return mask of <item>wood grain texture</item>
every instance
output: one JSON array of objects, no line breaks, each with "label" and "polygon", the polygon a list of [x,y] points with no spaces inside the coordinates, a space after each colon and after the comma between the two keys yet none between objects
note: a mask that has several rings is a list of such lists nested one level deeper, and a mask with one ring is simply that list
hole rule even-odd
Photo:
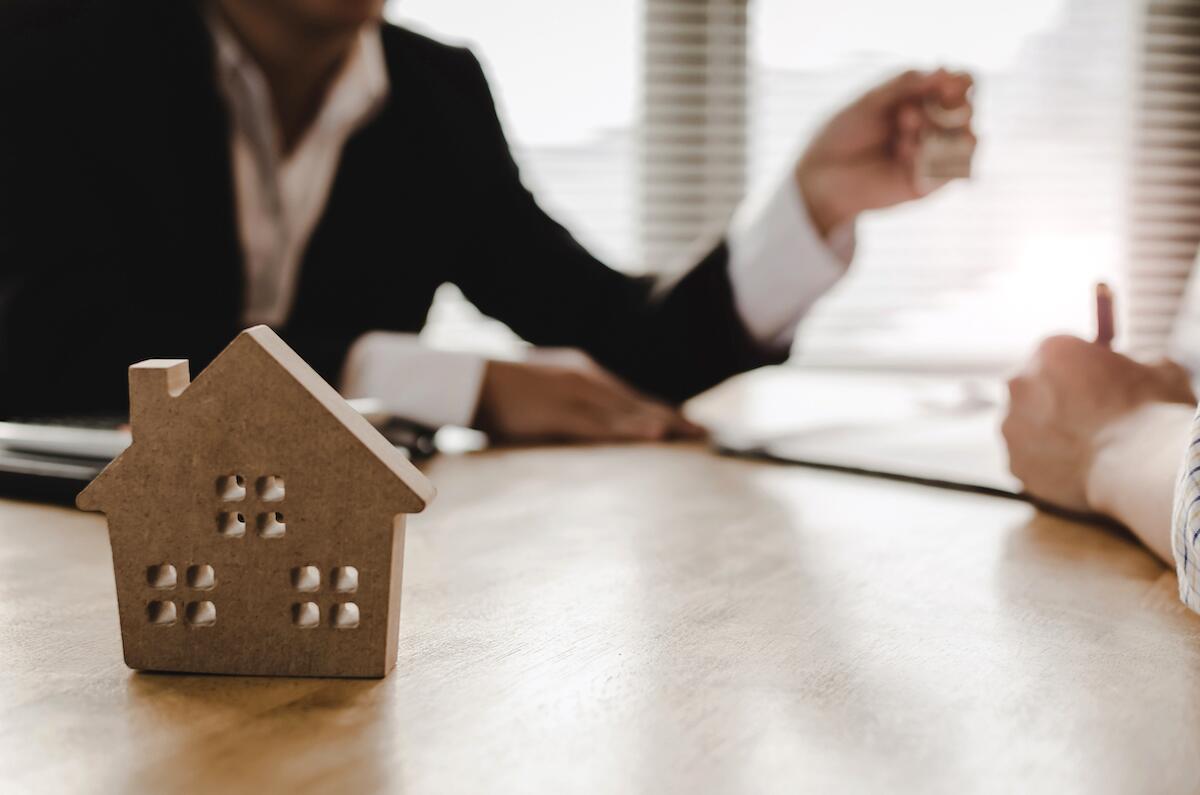
[{"label": "wood grain texture", "polygon": [[0,502],[0,781],[12,792],[780,792],[1185,792],[1200,788],[1200,620],[1176,604],[1173,576],[1125,535],[1041,515],[1021,503],[836,474],[714,457],[696,445],[513,450],[437,459],[428,471],[441,490],[438,501],[409,523],[398,665],[383,681],[276,679],[136,673],[123,666],[108,548],[102,517],[13,502]]}]

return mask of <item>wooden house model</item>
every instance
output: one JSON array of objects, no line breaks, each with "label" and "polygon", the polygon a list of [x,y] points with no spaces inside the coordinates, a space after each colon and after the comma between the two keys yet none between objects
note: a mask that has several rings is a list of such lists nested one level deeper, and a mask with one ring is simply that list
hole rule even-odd
[{"label": "wooden house model", "polygon": [[420,511],[435,495],[430,482],[267,326],[245,330],[190,384],[187,360],[148,360],[129,369],[132,444],[76,498],[80,509],[105,512],[109,526],[125,660],[131,668],[189,672],[307,676],[383,677],[396,661],[406,514]]}]

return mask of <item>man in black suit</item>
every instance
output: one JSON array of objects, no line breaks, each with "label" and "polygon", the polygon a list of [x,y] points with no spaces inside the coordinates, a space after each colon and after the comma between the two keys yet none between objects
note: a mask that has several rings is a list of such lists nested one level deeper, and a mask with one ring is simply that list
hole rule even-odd
[{"label": "man in black suit", "polygon": [[[269,322],[324,376],[350,394],[369,394],[424,422],[471,422],[501,437],[524,439],[658,438],[696,432],[674,406],[732,374],[785,358],[789,338],[805,308],[845,269],[854,218],[861,212],[916,198],[926,191],[914,181],[913,161],[929,97],[951,107],[968,102],[969,77],[945,73],[906,73],[870,92],[833,118],[811,144],[771,205],[669,287],[620,274],[595,259],[541,209],[521,183],[481,69],[471,53],[380,22],[382,0],[7,0],[0,25],[0,413],[124,409],[126,365],[151,356],[188,357],[197,371],[245,324]],[[438,285],[452,281],[482,311],[503,321],[533,345],[580,348],[596,363],[587,369],[436,354],[415,343]]]}]

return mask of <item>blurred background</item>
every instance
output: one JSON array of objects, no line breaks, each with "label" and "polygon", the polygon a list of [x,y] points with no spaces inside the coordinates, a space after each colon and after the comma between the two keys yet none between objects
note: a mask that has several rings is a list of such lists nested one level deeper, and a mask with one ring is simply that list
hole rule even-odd
[{"label": "blurred background", "polygon": [[[1134,0],[910,0],[904,4],[883,0],[617,0],[585,4],[535,0],[393,0],[386,11],[390,20],[472,48],[484,63],[526,183],[553,214],[608,263],[631,272],[673,272],[691,263],[698,250],[714,241],[743,197],[769,190],[784,178],[808,135],[831,111],[877,81],[903,68],[945,65],[975,73],[979,145],[972,181],[952,184],[930,200],[865,217],[858,226],[858,253],[849,275],[803,324],[792,362],[804,366],[996,372],[1018,363],[1047,332],[1093,333],[1091,284],[1103,278],[1119,288],[1119,344],[1138,355],[1160,354],[1166,346],[1200,234],[1200,2],[1138,2]],[[452,287],[442,287],[426,336],[436,345],[499,352],[515,344],[507,328],[479,316]]]}]

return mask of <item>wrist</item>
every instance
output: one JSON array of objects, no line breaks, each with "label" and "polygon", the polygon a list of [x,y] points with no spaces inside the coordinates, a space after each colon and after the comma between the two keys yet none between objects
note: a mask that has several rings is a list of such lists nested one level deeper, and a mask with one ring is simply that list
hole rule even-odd
[{"label": "wrist", "polygon": [[806,209],[815,227],[822,238],[827,238],[833,230],[848,224],[858,215],[859,210],[846,201],[846,192],[838,189],[828,170],[816,166],[805,157],[799,161],[794,171],[794,177]]},{"label": "wrist", "polygon": [[1121,451],[1124,445],[1123,432],[1118,420],[1102,429],[1093,442],[1085,474],[1084,490],[1086,503],[1091,510],[1121,521],[1119,495],[1123,468],[1122,461],[1127,468],[1128,460]]},{"label": "wrist", "polygon": [[1171,466],[1177,457],[1180,461],[1195,408],[1186,405],[1161,402],[1146,402],[1108,422],[1094,435],[1085,483],[1085,497],[1090,508],[1132,527],[1137,525],[1137,506],[1143,499],[1142,491],[1146,480],[1145,473],[1137,468],[1153,467],[1165,458]]}]

